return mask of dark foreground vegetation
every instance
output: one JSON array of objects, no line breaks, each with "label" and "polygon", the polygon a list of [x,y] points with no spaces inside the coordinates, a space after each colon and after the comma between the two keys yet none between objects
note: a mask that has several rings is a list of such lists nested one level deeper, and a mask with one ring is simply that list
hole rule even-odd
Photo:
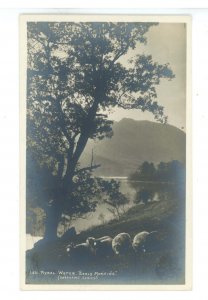
[{"label": "dark foreground vegetation", "polygon": [[[139,204],[129,209],[119,220],[115,220],[103,225],[97,226],[84,231],[70,239],[70,241],[66,238],[60,238],[52,242],[44,242],[44,239],[37,242],[32,250],[28,250],[26,254],[27,275],[26,278],[27,283],[48,284],[46,283],[61,284],[165,284],[183,284],[185,279],[184,276],[185,244],[185,205],[184,196],[170,200],[153,201],[146,204]],[[76,244],[85,242],[88,237],[93,237],[97,238],[108,235],[113,237],[122,232],[128,232],[132,240],[137,233],[143,231],[156,231],[159,233],[159,238],[154,248],[138,254],[131,249],[124,255],[113,255],[109,257],[99,256],[87,257],[81,256],[71,259],[66,250],[69,242]]]}]

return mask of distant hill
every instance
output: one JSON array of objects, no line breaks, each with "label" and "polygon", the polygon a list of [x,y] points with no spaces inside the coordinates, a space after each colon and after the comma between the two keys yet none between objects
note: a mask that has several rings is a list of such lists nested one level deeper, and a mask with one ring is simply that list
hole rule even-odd
[{"label": "distant hill", "polygon": [[110,139],[105,139],[101,141],[93,142],[95,141],[89,141],[85,150],[81,158],[81,165],[89,165],[91,158],[92,148],[93,150],[94,163],[102,165],[95,172],[96,175],[103,176],[126,176],[135,171],[140,164],[145,161],[153,162],[156,164],[161,161],[166,162],[173,160],[178,160],[185,164],[186,146],[186,136],[184,132],[174,126],[147,121],[138,121],[126,118],[114,123],[113,128],[114,136]]}]

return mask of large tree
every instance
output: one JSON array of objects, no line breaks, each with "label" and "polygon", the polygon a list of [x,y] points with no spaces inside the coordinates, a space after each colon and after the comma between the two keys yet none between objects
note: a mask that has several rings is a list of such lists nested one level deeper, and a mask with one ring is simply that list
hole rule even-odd
[{"label": "large tree", "polygon": [[163,113],[163,108],[158,104],[156,88],[162,78],[172,79],[174,76],[168,64],[161,65],[153,61],[151,55],[136,55],[124,65],[120,60],[127,54],[130,49],[134,49],[140,44],[146,44],[146,34],[151,26],[158,25],[154,23],[110,23],[104,22],[100,23],[36,22],[28,22],[28,57],[27,80],[27,149],[41,165],[47,165],[56,180],[45,201],[46,221],[46,237],[52,238],[56,236],[57,225],[63,213],[69,215],[75,212],[79,212],[81,203],[95,197],[100,184],[99,180],[91,176],[93,169],[99,166],[93,165],[93,158],[87,167],[80,167],[79,160],[89,139],[101,139],[112,136],[112,126],[113,122],[108,119],[109,112],[117,107],[125,109],[135,109],[152,112],[157,120],[165,122],[166,118]]}]

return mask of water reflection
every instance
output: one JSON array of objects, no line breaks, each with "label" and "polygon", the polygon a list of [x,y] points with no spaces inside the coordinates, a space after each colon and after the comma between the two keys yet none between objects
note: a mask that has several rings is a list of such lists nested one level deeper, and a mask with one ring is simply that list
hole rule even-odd
[{"label": "water reflection", "polygon": [[[125,213],[130,208],[136,205],[146,205],[149,203],[159,201],[172,201],[179,200],[183,205],[185,197],[185,184],[158,183],[152,182],[130,181],[126,178],[117,178],[113,177],[120,182],[120,190],[129,200],[129,202],[124,208]],[[101,225],[100,217],[99,217],[101,213],[105,219],[105,223],[113,219],[113,215],[109,212],[108,207],[101,199],[100,204],[98,204],[96,211],[90,214],[89,218],[83,219],[79,219],[74,221],[73,226],[75,226],[77,231],[79,232],[93,226]],[[113,178],[105,178],[105,180],[109,180]]]},{"label": "water reflection", "polygon": [[146,205],[148,202],[159,201],[165,201],[177,199],[184,199],[185,197],[185,184],[181,183],[182,184],[162,183],[147,182],[133,181],[129,181],[128,183],[130,188],[134,190],[135,191],[135,195],[133,201],[134,204],[142,204]]},{"label": "water reflection", "polygon": [[[174,201],[179,200],[178,203],[180,203],[180,210],[183,215],[185,214],[185,184],[158,183],[152,182],[130,181],[126,178],[113,178],[120,182],[120,192],[124,194],[129,199],[129,203],[124,207],[124,211],[127,212],[129,208],[130,208],[136,205],[147,205],[152,202],[161,201]],[[85,218],[74,220],[73,225],[78,233],[89,228],[93,226],[102,225],[104,222],[100,219],[100,215],[104,216],[105,223],[113,219],[113,215],[109,212],[108,207],[102,200],[98,205],[96,211],[90,214]],[[27,238],[28,242],[28,248],[32,248],[34,243],[34,239]],[[65,228],[60,227],[60,237],[63,233]],[[107,180],[109,178],[104,178]]]}]

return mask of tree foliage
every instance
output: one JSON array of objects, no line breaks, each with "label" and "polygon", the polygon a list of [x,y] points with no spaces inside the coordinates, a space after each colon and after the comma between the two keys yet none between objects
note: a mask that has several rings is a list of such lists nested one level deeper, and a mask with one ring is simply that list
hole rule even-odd
[{"label": "tree foliage", "polygon": [[71,163],[72,157],[77,162],[86,143],[87,138],[101,139],[112,134],[111,127],[112,123],[103,112],[116,106],[128,109],[136,108],[153,112],[156,118],[163,119],[163,109],[156,101],[156,87],[160,82],[161,77],[170,79],[174,76],[167,65],[160,65],[152,61],[151,56],[139,55],[131,59],[128,67],[123,66],[118,59],[126,54],[129,49],[134,49],[137,42],[146,43],[145,35],[152,23],[146,23],[50,23],[28,23],[28,100],[27,104],[28,112],[28,145],[35,148],[35,153],[43,157],[56,173],[55,163],[60,164],[62,157],[68,154]]},{"label": "tree foliage", "polygon": [[90,210],[94,210],[96,205],[95,198],[100,188],[101,181],[91,176],[93,169],[99,166],[93,164],[93,160],[85,167],[80,167],[79,160],[89,139],[97,139],[110,138],[112,134],[112,121],[108,119],[108,113],[116,107],[127,109],[135,109],[152,112],[157,120],[166,122],[162,107],[158,104],[156,87],[160,84],[162,77],[171,80],[174,76],[168,64],[161,65],[153,61],[151,55],[137,55],[129,60],[128,64],[121,64],[121,58],[125,56],[130,49],[134,49],[137,45],[146,43],[146,34],[151,26],[157,25],[153,23],[100,23],[38,22],[28,22],[27,26],[28,46],[27,91],[27,149],[40,166],[49,170],[55,183],[48,196],[47,205],[62,213],[74,214],[85,213]]},{"label": "tree foliage", "polygon": [[174,161],[166,162],[161,162],[155,167],[153,163],[146,162],[146,161],[140,166],[139,166],[138,170],[129,176],[129,179],[132,181],[140,180],[141,181],[153,181],[166,182],[179,183],[183,184],[185,181],[185,166],[180,162],[176,160],[172,160]]},{"label": "tree foliage", "polygon": [[120,182],[117,181],[113,179],[112,180],[104,182],[103,185],[104,202],[108,205],[108,210],[112,213],[115,218],[120,219],[121,215],[125,212],[125,208],[126,206],[130,201],[125,195],[120,192]]}]

